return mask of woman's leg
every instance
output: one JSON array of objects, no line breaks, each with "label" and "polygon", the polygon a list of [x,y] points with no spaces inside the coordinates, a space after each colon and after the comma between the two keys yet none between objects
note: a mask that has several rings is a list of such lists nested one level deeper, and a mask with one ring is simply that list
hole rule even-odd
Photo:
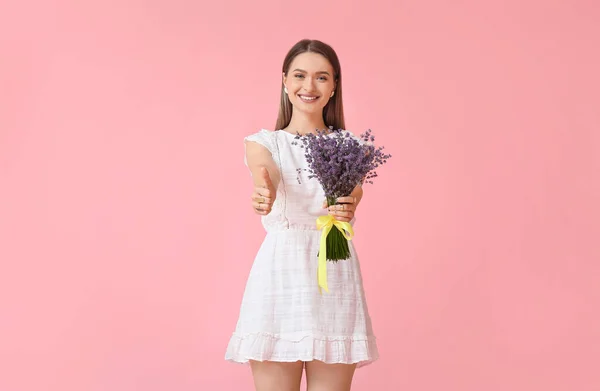
[{"label": "woman's leg", "polygon": [[303,361],[291,362],[255,361],[251,359],[250,364],[252,370],[254,381],[256,391],[299,391],[300,389],[303,367]]},{"label": "woman's leg", "polygon": [[314,360],[306,363],[307,389],[309,391],[349,391],[351,388],[352,379],[356,368],[356,364],[327,364],[323,362]]}]

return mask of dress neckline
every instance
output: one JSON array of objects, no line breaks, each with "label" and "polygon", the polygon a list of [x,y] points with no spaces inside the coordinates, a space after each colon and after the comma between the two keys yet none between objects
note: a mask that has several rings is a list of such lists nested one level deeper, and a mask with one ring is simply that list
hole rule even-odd
[{"label": "dress neckline", "polygon": [[295,137],[297,135],[290,132],[285,131],[285,130],[280,129],[275,131],[288,134],[291,136]]},{"label": "dress neckline", "polygon": [[[298,135],[294,133],[293,133],[280,129],[279,129],[274,132],[278,132],[285,133],[293,137],[295,137]],[[330,132],[326,134],[329,135],[333,133],[334,132]],[[316,133],[311,133],[314,134],[316,135]],[[305,135],[301,135],[299,136],[303,136]]]}]

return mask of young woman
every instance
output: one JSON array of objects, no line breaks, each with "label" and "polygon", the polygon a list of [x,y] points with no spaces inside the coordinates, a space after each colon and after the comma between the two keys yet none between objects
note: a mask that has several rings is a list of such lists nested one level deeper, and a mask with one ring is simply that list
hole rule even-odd
[{"label": "young woman", "polygon": [[304,149],[292,144],[296,134],[314,133],[318,130],[345,129],[342,101],[342,84],[340,63],[335,52],[328,44],[315,40],[301,40],[288,52],[283,64],[281,103],[275,131],[261,130],[245,138],[246,153],[245,160],[253,178],[252,206],[261,219],[267,233],[252,266],[242,301],[238,324],[229,342],[225,359],[251,365],[256,391],[299,391],[303,372],[305,368],[308,391],[348,391],[356,368],[378,359],[378,351],[367,307],[358,258],[350,240],[351,259],[327,263],[327,271],[329,292],[320,292],[317,280],[318,253],[321,233],[316,227],[316,218],[328,213],[343,221],[354,223],[354,214],[363,194],[362,188],[358,185],[349,196],[338,199],[338,204],[327,208],[324,191],[316,178],[310,179],[303,173],[298,181],[298,168],[307,168]]}]

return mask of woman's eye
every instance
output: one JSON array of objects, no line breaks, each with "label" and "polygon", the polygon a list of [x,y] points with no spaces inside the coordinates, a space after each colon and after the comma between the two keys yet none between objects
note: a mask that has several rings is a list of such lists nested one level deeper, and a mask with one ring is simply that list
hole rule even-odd
[{"label": "woman's eye", "polygon": [[[323,76],[319,77],[320,80],[326,81],[328,80],[327,77]],[[293,75],[297,78],[301,78],[305,76],[300,74],[295,74],[297,75]]]}]

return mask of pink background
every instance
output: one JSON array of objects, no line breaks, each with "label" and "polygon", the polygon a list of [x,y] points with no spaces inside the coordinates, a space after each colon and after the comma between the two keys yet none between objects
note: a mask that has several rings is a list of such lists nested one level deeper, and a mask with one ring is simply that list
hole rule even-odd
[{"label": "pink background", "polygon": [[0,391],[251,390],[252,380],[248,368],[223,361],[227,341],[234,327],[246,277],[264,233],[248,202],[252,184],[243,160],[242,136],[274,125],[278,101],[281,62],[287,50],[300,38],[318,38],[332,45],[341,57],[348,128],[358,134],[369,126],[394,157],[373,186],[367,187],[358,215],[356,245],[361,255],[366,288],[382,357],[378,363],[357,371],[354,390],[542,391],[600,390],[600,245],[600,79],[600,7],[595,1],[491,1],[313,2],[94,1],[2,2],[0,16]]}]

